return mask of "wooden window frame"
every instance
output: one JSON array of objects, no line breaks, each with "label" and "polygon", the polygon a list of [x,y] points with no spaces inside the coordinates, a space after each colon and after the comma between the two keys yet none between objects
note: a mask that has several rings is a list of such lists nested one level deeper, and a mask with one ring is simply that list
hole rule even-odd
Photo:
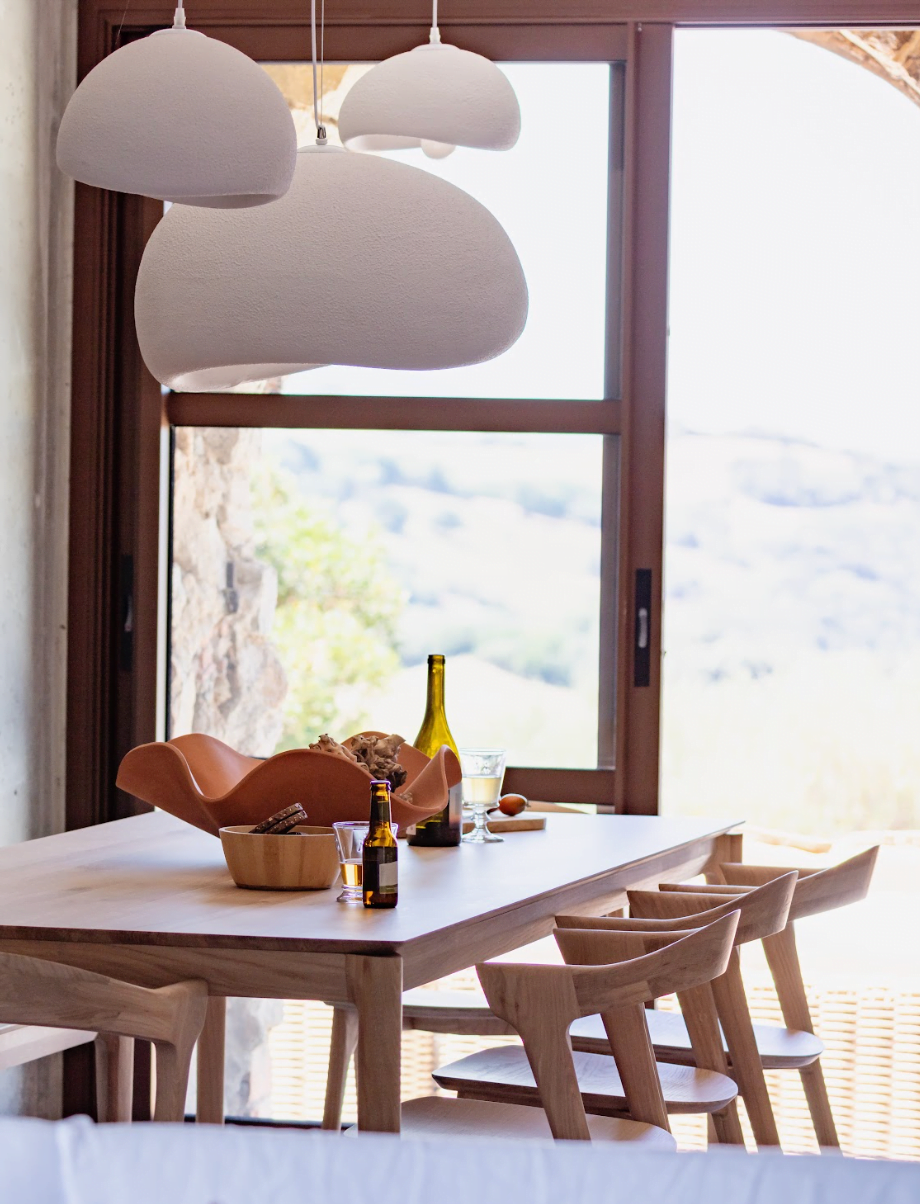
[{"label": "wooden window frame", "polygon": [[[499,59],[592,61],[621,58],[628,60],[624,180],[622,291],[622,389],[613,389],[608,375],[605,401],[583,402],[460,400],[421,412],[416,398],[336,398],[336,426],[391,429],[535,430],[606,435],[603,522],[619,531],[615,557],[602,551],[602,629],[617,629],[616,641],[602,647],[601,680],[616,682],[615,746],[602,752],[600,770],[519,770],[513,784],[529,794],[610,803],[619,811],[654,814],[658,805],[669,165],[672,33],[677,25],[780,26],[909,26],[917,23],[916,0],[533,0],[523,14],[519,0],[452,0],[443,36]],[[130,746],[162,736],[167,565],[165,523],[170,424],[321,426],[324,398],[214,396],[164,395],[142,365],[133,330],[133,286],[144,245],[161,212],[158,203],[76,186],[68,674],[67,826],[73,828],[120,817],[144,807],[114,789],[116,766]],[[310,56],[306,0],[189,0],[189,24],[262,60],[304,60]],[[327,6],[326,53],[328,60],[376,59],[407,49],[423,40],[431,16],[428,0],[339,0]],[[135,0],[126,12],[123,0],[79,0],[78,72],[80,79],[116,45],[171,23],[174,4]],[[634,685],[635,607],[633,587],[639,568],[652,571],[648,686]],[[601,724],[611,727],[602,705]]]}]

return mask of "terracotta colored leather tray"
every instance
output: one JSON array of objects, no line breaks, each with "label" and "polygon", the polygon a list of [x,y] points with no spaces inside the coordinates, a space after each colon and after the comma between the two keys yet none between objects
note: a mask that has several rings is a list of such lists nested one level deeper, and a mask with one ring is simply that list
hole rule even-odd
[{"label": "terracotta colored leather tray", "polygon": [[[310,824],[327,826],[337,821],[368,819],[370,777],[366,770],[334,753],[301,749],[285,751],[265,760],[244,756],[215,738],[199,733],[135,747],[122,759],[117,779],[117,787],[217,837],[220,827],[258,823],[277,811],[298,801],[306,809]],[[431,760],[412,746],[404,743],[398,756],[408,775],[403,787],[392,795],[392,817],[401,830],[436,813],[446,805],[449,787],[461,781],[461,770],[456,756],[444,745]]]}]

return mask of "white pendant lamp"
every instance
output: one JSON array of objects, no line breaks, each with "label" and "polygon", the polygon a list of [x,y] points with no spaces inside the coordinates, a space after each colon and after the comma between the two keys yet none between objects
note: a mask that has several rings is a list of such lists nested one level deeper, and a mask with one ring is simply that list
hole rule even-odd
[{"label": "white pendant lamp", "polygon": [[501,354],[519,338],[527,318],[528,292],[520,262],[503,227],[479,202],[451,184],[416,167],[320,143],[300,151],[290,192],[270,207],[231,211],[171,207],[146,246],[137,281],[135,300],[136,329],[144,361],[160,383],[179,391],[221,389],[330,363],[396,369],[440,369],[482,362]]},{"label": "white pendant lamp", "polygon": [[291,113],[278,87],[254,61],[225,43],[186,28],[183,1],[179,0],[173,27],[125,45],[106,57],[86,76],[73,95],[62,118],[56,149],[60,170],[86,184],[190,205],[229,209],[266,204],[285,194],[291,182],[296,156],[296,134]]},{"label": "white pendant lamp", "polygon": [[299,151],[291,189],[273,205],[231,211],[174,205],[159,223],[145,248],[135,291],[135,326],[144,362],[161,384],[183,391],[227,388],[326,364],[402,369],[439,369],[481,362],[499,355],[519,338],[527,318],[528,294],[522,268],[508,236],[488,210],[462,190],[425,171],[402,164],[329,146],[318,109],[315,0],[311,0],[312,19],[314,112],[317,116],[317,145]]},{"label": "white pendant lamp", "polygon": [[442,158],[457,145],[481,149],[506,150],[514,146],[520,134],[520,109],[513,88],[501,70],[485,57],[441,42],[437,24],[437,0],[433,0],[433,14],[429,43],[384,60],[359,79],[344,99],[339,117],[339,130],[343,142],[349,149],[364,151],[400,150],[420,147],[431,158]]}]

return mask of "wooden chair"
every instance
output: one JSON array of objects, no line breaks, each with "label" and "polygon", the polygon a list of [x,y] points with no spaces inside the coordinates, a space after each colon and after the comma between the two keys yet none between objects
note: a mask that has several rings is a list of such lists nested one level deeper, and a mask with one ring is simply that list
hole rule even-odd
[{"label": "wooden chair", "polygon": [[[483,1050],[433,1072],[440,1087],[457,1092],[460,1100],[544,1107],[554,1136],[585,1139],[590,1134],[586,1116],[627,1117],[668,1131],[668,1104],[646,1027],[646,1001],[676,991],[685,993],[691,1009],[693,1032],[701,1062],[719,1045],[718,1022],[707,984],[724,973],[731,957],[738,915],[728,912],[709,925],[689,931],[651,932],[622,930],[558,930],[555,935],[567,964],[563,966],[489,962],[476,968],[491,1011],[520,1035],[523,1045]],[[734,1103],[738,1088],[726,1075],[704,1068],[683,1068],[681,1099],[672,1098],[669,1110],[712,1113],[725,1141],[742,1141]],[[592,1014],[600,1014],[608,1041],[607,1056],[572,1051],[568,1034],[573,1021]]]},{"label": "wooden chair", "polygon": [[[799,870],[786,928],[763,939],[763,946],[787,1028],[771,1025],[754,1025],[755,1035],[765,1069],[798,1069],[820,1148],[837,1149],[840,1144],[819,1059],[824,1047],[815,1035],[796,944],[794,924],[798,920],[862,900],[867,895],[878,854],[877,845],[833,867],[815,870]],[[714,899],[739,899],[739,890],[746,893],[789,872],[788,868],[728,863],[721,865],[718,875],[726,885],[712,884],[702,888],[686,884],[661,884],[660,890],[679,894],[704,892]],[[656,1042],[656,1055],[665,1059],[668,1055]],[[671,1040],[682,1037],[678,1028],[672,1026]]]},{"label": "wooden chair", "polygon": [[[477,1036],[518,1036],[514,1026],[493,1012],[484,996],[471,990],[444,991],[423,987],[406,991],[403,997],[403,1031],[422,1031],[435,1034]],[[334,1004],[329,1062],[322,1128],[333,1131],[340,1129],[348,1069],[357,1044],[359,1019],[354,1008],[347,1004]],[[671,1059],[661,1059],[670,1063],[660,1068],[666,1104],[669,1112],[696,1111],[691,1097],[695,1081],[672,1069]],[[588,1052],[610,1054],[600,1017],[594,1017],[597,1023],[596,1039]],[[688,1055],[683,1064],[691,1067],[697,1065],[688,1040]],[[719,1067],[705,1062],[704,1066],[719,1072]],[[696,1104],[707,1102],[697,1095]],[[716,1093],[713,1103],[720,1097],[721,1087]]]},{"label": "wooden chair", "polygon": [[[631,916],[630,922],[614,918],[556,917],[559,927],[617,929],[625,923],[640,924],[652,931],[662,932],[708,924],[738,907],[740,913],[734,947],[725,972],[711,984],[723,1036],[718,1041],[718,1049],[707,1048],[705,1064],[731,1074],[738,1084],[758,1146],[779,1146],[780,1141],[765,1080],[763,1066],[742,983],[738,946],[779,932],[785,927],[797,877],[794,870],[757,889],[723,900],[708,894],[646,891],[628,891]],[[680,1016],[653,1010],[646,1019],[657,1059],[683,1065],[699,1065],[691,1024],[683,1009]],[[573,1025],[571,1036],[574,1049],[599,1052],[604,1046],[604,1028],[598,1017],[588,1017]],[[685,1033],[687,1045],[676,1059],[673,1055],[675,1043],[680,1047]],[[717,1131],[710,1135],[720,1139]]]},{"label": "wooden chair", "polygon": [[183,1117],[191,1055],[204,1022],[207,1005],[207,984],[199,981],[187,981],[156,989],[144,988],[64,964],[0,952],[0,1024],[50,1026],[56,1028],[96,1032],[98,1107],[100,1120],[125,1121],[131,1120],[133,1038],[151,1041],[156,1049],[156,1095],[154,1119],[158,1121],[181,1121]]}]

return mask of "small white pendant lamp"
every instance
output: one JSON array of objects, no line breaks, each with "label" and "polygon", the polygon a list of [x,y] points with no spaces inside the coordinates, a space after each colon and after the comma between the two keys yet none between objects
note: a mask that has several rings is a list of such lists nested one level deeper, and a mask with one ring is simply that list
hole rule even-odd
[{"label": "small white pendant lamp", "polygon": [[253,60],[225,43],[186,28],[183,0],[179,0],[173,27],[124,45],[100,62],[77,87],[62,117],[57,144],[57,162],[62,171],[82,182],[104,188],[197,206],[233,208],[261,205],[283,196],[291,183],[296,155],[296,133],[291,114],[279,88]]},{"label": "small white pendant lamp", "polygon": [[[501,354],[519,338],[527,319],[528,291],[520,261],[504,229],[485,207],[461,189],[419,168],[327,145],[324,127],[318,122],[316,145],[300,150],[289,193],[270,206],[231,211],[173,206],[157,226],[145,249],[134,294],[136,329],[144,362],[161,383],[180,392],[226,388],[327,364],[413,370],[440,369],[482,362]],[[314,111],[316,101],[314,28]]]},{"label": "small white pendant lamp", "polygon": [[421,148],[431,158],[444,158],[457,145],[481,149],[506,150],[514,146],[520,134],[520,109],[513,88],[501,70],[485,57],[441,42],[437,21],[437,0],[433,0],[433,12],[429,43],[384,60],[360,78],[345,97],[339,116],[339,130],[344,146],[364,152]]}]

